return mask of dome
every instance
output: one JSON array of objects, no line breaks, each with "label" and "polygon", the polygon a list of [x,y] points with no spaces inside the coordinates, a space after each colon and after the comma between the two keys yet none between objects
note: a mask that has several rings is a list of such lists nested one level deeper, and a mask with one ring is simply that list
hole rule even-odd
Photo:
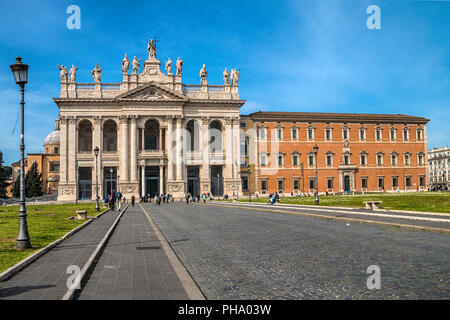
[{"label": "dome", "polygon": [[59,129],[56,129],[50,133],[45,139],[44,144],[59,144],[60,142],[60,133]]}]

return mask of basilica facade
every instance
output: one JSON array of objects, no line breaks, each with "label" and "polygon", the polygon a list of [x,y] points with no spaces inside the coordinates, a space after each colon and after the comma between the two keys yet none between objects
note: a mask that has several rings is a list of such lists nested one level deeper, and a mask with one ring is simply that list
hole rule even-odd
[{"label": "basilica facade", "polygon": [[240,99],[238,90],[239,72],[234,70],[224,72],[224,85],[209,85],[207,79],[208,71],[204,65],[200,72],[200,84],[190,85],[182,83],[183,62],[179,57],[173,74],[172,63],[169,57],[164,66],[165,72],[161,72],[161,63],[156,56],[156,45],[151,39],[147,48],[149,56],[141,68],[140,59],[134,58],[131,64],[126,55],[122,62],[123,82],[114,84],[102,82],[102,69],[97,64],[92,73],[94,83],[77,83],[76,78],[76,69],[73,65],[70,71],[64,66],[60,66],[61,87],[60,96],[54,99],[60,111],[57,122],[60,129],[60,177],[58,195],[59,201],[71,201],[77,199],[95,199],[96,193],[102,198],[111,192],[119,191],[128,199],[133,195],[138,199],[143,196],[159,194],[171,194],[175,198],[182,198],[187,193],[237,196],[241,193],[240,162],[240,122],[239,109],[246,102]]}]

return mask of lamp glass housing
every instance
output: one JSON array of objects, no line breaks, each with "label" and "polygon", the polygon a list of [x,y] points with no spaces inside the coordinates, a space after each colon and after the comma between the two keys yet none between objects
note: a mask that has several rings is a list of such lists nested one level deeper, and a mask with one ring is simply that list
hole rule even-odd
[{"label": "lamp glass housing", "polygon": [[11,70],[13,74],[15,80],[18,85],[23,85],[27,83],[28,79],[28,70],[29,66],[21,62],[22,58],[18,57],[16,59],[16,64],[10,65]]}]

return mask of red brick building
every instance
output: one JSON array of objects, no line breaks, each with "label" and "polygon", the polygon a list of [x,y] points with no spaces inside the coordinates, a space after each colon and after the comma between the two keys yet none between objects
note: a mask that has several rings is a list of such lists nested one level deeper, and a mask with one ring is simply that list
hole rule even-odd
[{"label": "red brick building", "polygon": [[[265,194],[276,192],[287,195],[302,193],[314,193],[317,160],[318,187],[319,193],[368,192],[376,192],[419,191],[426,190],[426,157],[427,143],[426,124],[430,121],[424,118],[406,115],[317,113],[276,112],[259,112],[241,117],[241,175],[244,193]],[[314,152],[314,146],[318,146],[317,157]]]}]

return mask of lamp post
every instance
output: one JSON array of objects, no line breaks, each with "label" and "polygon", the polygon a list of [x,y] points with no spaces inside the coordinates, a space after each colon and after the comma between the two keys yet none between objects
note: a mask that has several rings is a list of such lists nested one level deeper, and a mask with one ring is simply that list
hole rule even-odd
[{"label": "lamp post", "polygon": [[25,201],[25,192],[24,159],[25,144],[24,143],[24,97],[25,85],[28,80],[28,65],[21,63],[22,57],[16,57],[16,63],[10,66],[12,72],[16,83],[20,86],[21,98],[21,138],[20,151],[21,155],[20,164],[20,198],[19,221],[19,229],[18,236],[16,240],[16,248],[20,250],[31,248],[30,238],[28,233],[26,208]]},{"label": "lamp post", "polygon": [[96,211],[98,212],[100,211],[99,206],[98,186],[98,175],[97,166],[98,160],[97,162],[99,152],[99,148],[97,145],[94,149],[95,158],[95,178],[96,196]]},{"label": "lamp post", "polygon": [[314,153],[315,157],[315,173],[316,177],[315,182],[315,204],[318,205],[319,203],[318,186],[318,179],[317,162],[317,155],[319,147],[316,144],[313,148]]}]

